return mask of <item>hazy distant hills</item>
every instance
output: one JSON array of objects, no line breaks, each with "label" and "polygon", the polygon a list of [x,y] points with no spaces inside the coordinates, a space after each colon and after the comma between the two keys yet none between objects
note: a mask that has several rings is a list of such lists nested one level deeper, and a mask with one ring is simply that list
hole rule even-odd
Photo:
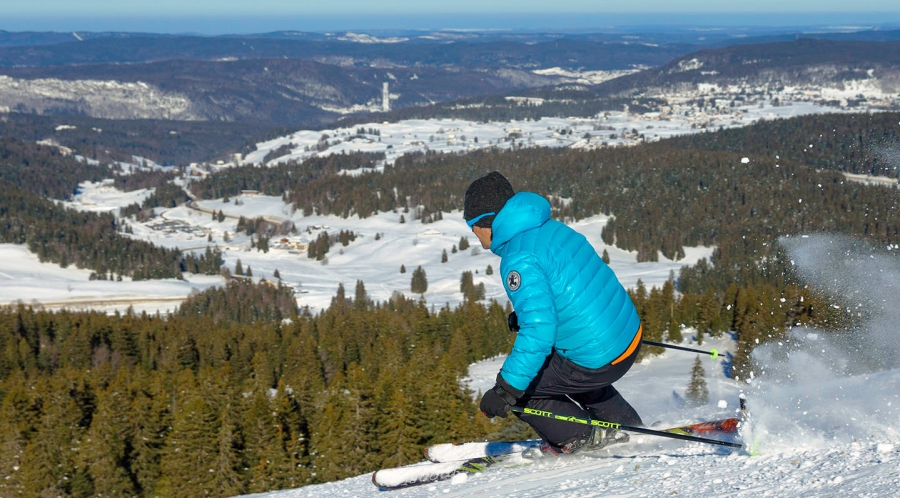
[{"label": "hazy distant hills", "polygon": [[269,122],[276,125],[314,126],[348,113],[373,111],[382,108],[382,83],[389,83],[392,109],[424,105],[483,95],[501,95],[524,89],[554,85],[568,81],[560,76],[535,74],[531,70],[558,67],[582,70],[617,69],[659,65],[688,50],[682,45],[661,47],[637,43],[623,44],[571,39],[534,42],[535,36],[524,37],[525,41],[467,41],[468,34],[444,33],[427,42],[399,42],[403,37],[377,38],[369,35],[346,33],[324,41],[325,34],[282,33],[263,38],[229,37],[150,36],[108,33],[78,40],[52,44],[37,44],[41,37],[18,34],[19,41],[32,40],[30,45],[0,47],[0,110],[43,115],[80,115],[111,119],[153,119]]},{"label": "hazy distant hills", "polygon": [[142,64],[70,66],[6,70],[7,76],[0,76],[0,104],[20,113],[84,115],[112,119],[162,119],[187,120],[253,121],[287,125],[314,125],[344,113],[381,109],[383,83],[388,81],[394,107],[421,105],[471,96],[501,93],[511,90],[555,84],[559,78],[508,68],[487,69],[467,68],[444,69],[431,67],[378,69],[366,67],[344,67],[297,59],[256,59],[236,61],[170,61]]},{"label": "hazy distant hills", "polygon": [[[899,85],[900,41],[845,41],[849,38],[888,40],[900,38],[900,31],[872,31],[853,33],[826,33],[811,35],[837,39],[800,38],[792,41],[751,44],[724,31],[702,36],[694,32],[643,34],[589,34],[567,35],[451,32],[332,33],[278,32],[258,35],[209,37],[118,33],[0,33],[0,111],[40,115],[76,115],[107,119],[147,119],[265,123],[276,126],[313,127],[352,113],[364,115],[382,109],[382,83],[388,83],[392,110],[476,97],[521,94],[552,87],[589,93],[592,98],[678,91],[704,83],[785,85],[862,83],[891,92]],[[637,67],[654,68],[593,86],[561,74],[535,74],[537,69],[560,68],[575,72],[630,69]],[[730,46],[697,51],[697,46],[740,42]],[[752,33],[768,39],[800,34]],[[580,97],[567,97],[571,108]]]},{"label": "hazy distant hills", "polygon": [[344,66],[441,66],[542,68],[551,67],[580,68],[596,70],[632,68],[636,65],[657,66],[697,48],[686,45],[657,46],[641,43],[612,43],[566,38],[548,41],[534,42],[529,38],[523,41],[474,41],[464,37],[442,37],[427,43],[379,43],[366,35],[346,34],[341,39],[317,40],[302,40],[278,38],[186,37],[143,36],[105,37],[76,41],[70,33],[68,42],[55,44],[0,47],[0,67],[38,67],[114,63],[139,63],[169,60],[237,60],[279,58],[303,59]]},{"label": "hazy distant hills", "polygon": [[795,41],[763,44],[739,45],[719,49],[705,50],[680,57],[660,67],[646,70],[597,85],[597,91],[602,95],[652,94],[687,90],[703,84],[758,86],[782,86],[815,85],[840,88],[846,84],[865,85],[890,93],[900,92],[900,42],[867,42],[800,39]]}]

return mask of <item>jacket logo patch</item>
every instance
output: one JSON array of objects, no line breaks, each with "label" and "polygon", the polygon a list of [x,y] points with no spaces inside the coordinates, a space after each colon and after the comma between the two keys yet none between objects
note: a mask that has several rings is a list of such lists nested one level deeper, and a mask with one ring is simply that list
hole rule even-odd
[{"label": "jacket logo patch", "polygon": [[520,274],[516,271],[511,271],[507,276],[506,282],[508,288],[512,291],[516,291],[521,285],[521,278]]}]

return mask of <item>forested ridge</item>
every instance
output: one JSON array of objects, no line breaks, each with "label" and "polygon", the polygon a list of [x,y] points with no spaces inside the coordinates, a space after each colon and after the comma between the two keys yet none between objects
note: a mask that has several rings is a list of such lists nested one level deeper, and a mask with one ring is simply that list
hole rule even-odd
[{"label": "forested ridge", "polygon": [[269,168],[241,167],[192,185],[193,193],[208,198],[236,194],[242,189],[256,188],[269,195],[281,195],[305,214],[357,215],[364,218],[378,212],[413,209],[417,215],[461,209],[464,190],[471,180],[494,169],[510,177],[516,189],[535,191],[552,199],[556,218],[575,220],[602,213],[615,216],[604,233],[605,241],[638,253],[638,261],[655,261],[659,254],[677,260],[686,246],[718,246],[716,260],[730,259],[742,264],[762,260],[772,249],[771,243],[780,235],[813,231],[838,231],[888,243],[898,242],[900,224],[893,190],[847,182],[839,172],[888,172],[882,149],[899,140],[898,113],[877,114],[814,116],[770,123],[761,123],[749,129],[725,130],[632,147],[581,151],[550,149],[522,149],[506,152],[480,151],[462,155],[419,154],[403,156],[382,172],[356,176],[327,174],[340,167],[339,155]]},{"label": "forested ridge", "polygon": [[366,300],[364,285],[358,281],[354,299],[346,297],[341,286],[330,308],[315,316],[298,316],[289,289],[234,283],[192,298],[175,315],[165,318],[138,315],[108,316],[99,313],[39,312],[24,308],[0,311],[0,496],[70,495],[75,496],[226,496],[330,481],[386,466],[418,462],[423,444],[481,437],[496,430],[478,411],[469,394],[458,389],[458,380],[470,362],[508,350],[513,336],[505,330],[506,310],[498,305],[467,304],[455,310],[427,308],[425,304],[400,297],[378,305]]},{"label": "forested ridge", "polygon": [[282,136],[293,131],[266,124],[211,121],[131,120],[111,120],[78,115],[45,116],[21,113],[8,113],[0,117],[0,136],[16,138],[28,142],[35,142],[48,139],[74,150],[77,154],[106,163],[114,161],[134,162],[134,155],[165,165],[183,165],[193,162],[212,161],[229,157],[234,153],[244,153],[253,150],[255,141],[265,141],[265,136],[280,131]]},{"label": "forested ridge", "polygon": [[39,146],[8,138],[0,139],[0,242],[24,244],[44,262],[52,262],[64,267],[72,265],[93,270],[93,278],[110,279],[126,276],[136,279],[182,278],[183,272],[218,274],[222,258],[220,250],[209,248],[201,256],[187,255],[176,249],[168,249],[123,235],[125,229],[112,214],[84,212],[66,208],[51,199],[70,199],[81,181],[99,181],[113,176],[118,186],[125,188],[140,188],[159,183],[164,190],[172,184],[164,183],[171,177],[164,173],[151,172],[117,176],[107,167],[88,164],[60,153],[56,148]]},{"label": "forested ridge", "polygon": [[345,127],[376,122],[418,119],[456,119],[480,122],[505,122],[523,120],[537,120],[547,117],[567,118],[572,117],[591,118],[602,112],[611,111],[621,111],[625,105],[631,112],[642,113],[657,110],[662,101],[653,98],[617,97],[600,97],[594,91],[579,88],[574,90],[570,86],[517,90],[516,94],[545,100],[539,104],[508,100],[502,95],[467,98],[424,106],[414,106],[396,110],[386,113],[374,113],[361,116],[344,118],[331,125]]},{"label": "forested ridge", "polygon": [[716,150],[737,152],[752,151],[760,155],[795,160],[816,168],[896,178],[900,175],[900,113],[873,113],[869,114],[829,114],[810,116],[803,118],[760,121],[747,127],[681,136],[670,140],[671,144],[689,149]]},{"label": "forested ridge", "polygon": [[[516,424],[489,422],[458,383],[470,363],[508,351],[515,336],[506,330],[507,307],[468,301],[455,309],[435,309],[400,295],[380,304],[367,299],[364,283],[359,280],[351,298],[340,285],[330,307],[316,315],[298,314],[289,288],[236,283],[193,296],[168,318],[131,314],[109,316],[98,313],[45,312],[24,308],[0,310],[0,496],[227,496],[333,481],[382,468],[420,461],[424,445],[463,440],[498,440],[526,436]],[[743,336],[768,341],[786,317],[799,323],[824,324],[841,317],[811,292],[790,285],[783,294],[768,286],[728,290],[729,307],[720,307],[714,295],[675,294],[672,280],[659,289],[638,288],[632,293],[650,339],[679,340],[681,324],[698,328],[701,336],[733,329]],[[781,295],[789,298],[771,313],[763,303],[776,302]]]}]

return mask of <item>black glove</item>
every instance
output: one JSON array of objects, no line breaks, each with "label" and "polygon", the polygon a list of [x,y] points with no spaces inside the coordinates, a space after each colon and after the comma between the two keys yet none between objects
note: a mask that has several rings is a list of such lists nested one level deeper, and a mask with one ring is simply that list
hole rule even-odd
[{"label": "black glove", "polygon": [[486,392],[483,396],[480,405],[480,409],[484,415],[490,418],[495,417],[506,418],[511,405],[516,405],[517,397],[503,388],[500,384],[496,384],[493,388]]},{"label": "black glove", "polygon": [[511,332],[518,332],[520,329],[515,311],[514,311],[508,315],[508,327]]}]

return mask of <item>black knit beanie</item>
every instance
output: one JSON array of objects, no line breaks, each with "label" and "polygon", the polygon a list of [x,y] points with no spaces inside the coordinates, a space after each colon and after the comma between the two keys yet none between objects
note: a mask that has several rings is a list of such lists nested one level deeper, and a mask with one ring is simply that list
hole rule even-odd
[{"label": "black knit beanie", "polygon": [[505,204],[515,193],[509,181],[501,174],[495,171],[473,181],[467,189],[465,194],[464,209],[464,219],[468,221],[488,213],[494,213],[494,215],[485,216],[473,224],[484,228],[490,228],[494,217],[502,209]]}]

